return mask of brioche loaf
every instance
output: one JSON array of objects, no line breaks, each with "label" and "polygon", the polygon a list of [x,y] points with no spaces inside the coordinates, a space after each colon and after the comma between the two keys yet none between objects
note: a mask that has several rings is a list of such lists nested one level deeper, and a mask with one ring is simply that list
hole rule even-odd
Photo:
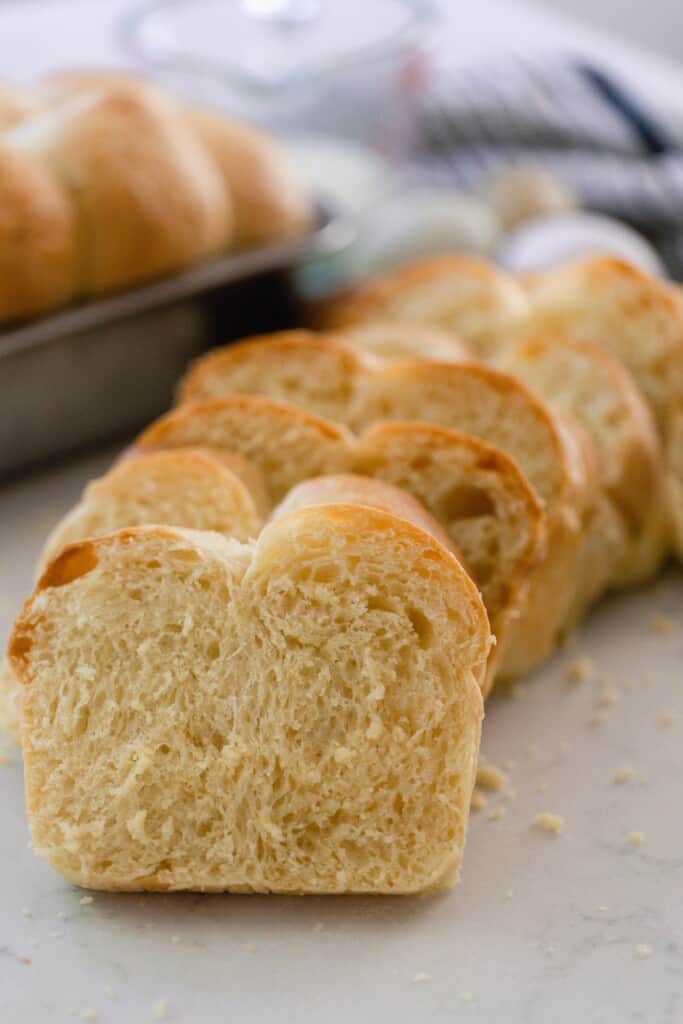
[{"label": "brioche loaf", "polygon": [[491,643],[486,615],[473,583],[454,557],[425,531],[387,512],[343,503],[304,509],[271,524],[248,546],[210,533],[143,526],[70,546],[50,564],[15,625],[8,651],[25,689],[23,729],[27,809],[34,848],[71,882],[109,890],[160,890],[411,893],[447,883],[458,876],[483,716],[479,679]]},{"label": "brioche loaf", "polygon": [[316,317],[317,325],[326,328],[337,328],[377,319],[429,323],[454,331],[478,358],[488,359],[516,329],[527,313],[528,301],[524,288],[516,279],[481,258],[462,254],[444,254],[414,262],[379,276],[327,301]]},{"label": "brioche loaf", "polygon": [[491,367],[469,363],[437,363],[424,360],[383,364],[346,346],[339,337],[333,339],[291,332],[228,346],[198,361],[178,388],[180,402],[206,393],[261,393],[295,402],[304,408],[329,415],[358,431],[380,420],[426,421],[471,434],[493,444],[515,458],[545,504],[549,555],[535,571],[530,584],[527,608],[511,631],[519,635],[515,658],[509,653],[503,658],[503,670],[509,675],[521,673],[546,656],[555,646],[573,602],[572,587],[581,585],[572,572],[581,544],[581,535],[598,486],[587,452],[591,444],[571,421],[563,422],[519,380]]},{"label": "brioche loaf", "polygon": [[0,90],[0,320],[35,315],[74,299],[96,295],[184,269],[236,245],[254,245],[277,240],[307,229],[314,220],[311,204],[275,142],[221,115],[186,110],[154,86],[124,75],[99,72],[57,76],[38,100]]},{"label": "brioche loaf", "polygon": [[529,575],[545,554],[545,529],[541,502],[513,460],[481,440],[425,423],[383,423],[372,426],[356,439],[349,431],[293,406],[256,396],[232,396],[185,404],[154,423],[135,441],[134,450],[149,451],[210,444],[217,451],[232,451],[245,455],[262,474],[273,504],[282,500],[293,486],[312,477],[349,472],[386,481],[418,498],[457,546],[482,593],[497,641],[488,668],[484,690],[490,687],[498,663],[506,647],[509,630],[524,603]]}]

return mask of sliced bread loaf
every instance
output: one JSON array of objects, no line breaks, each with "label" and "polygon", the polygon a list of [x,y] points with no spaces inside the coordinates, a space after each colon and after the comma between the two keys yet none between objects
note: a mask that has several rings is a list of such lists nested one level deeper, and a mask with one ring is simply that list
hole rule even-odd
[{"label": "sliced bread loaf", "polygon": [[71,882],[99,889],[310,892],[416,892],[454,880],[460,866],[478,749],[482,706],[479,680],[491,643],[485,611],[473,584],[455,558],[427,532],[388,512],[346,504],[305,508],[270,525],[248,546],[207,533],[143,526],[70,546],[50,564],[15,625],[10,644],[11,661],[25,688],[24,751],[28,818],[35,849]]}]

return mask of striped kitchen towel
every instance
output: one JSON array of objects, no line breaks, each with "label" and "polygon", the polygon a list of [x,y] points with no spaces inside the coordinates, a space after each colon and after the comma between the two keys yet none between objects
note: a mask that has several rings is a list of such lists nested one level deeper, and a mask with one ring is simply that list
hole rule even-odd
[{"label": "striped kitchen towel", "polygon": [[477,190],[483,181],[505,166],[534,163],[554,172],[576,192],[584,207],[623,219],[648,236],[660,251],[674,277],[683,277],[683,127],[669,124],[612,74],[578,57],[558,54],[542,58],[508,57],[436,79],[422,95],[419,151],[409,177],[460,186],[466,190]]}]

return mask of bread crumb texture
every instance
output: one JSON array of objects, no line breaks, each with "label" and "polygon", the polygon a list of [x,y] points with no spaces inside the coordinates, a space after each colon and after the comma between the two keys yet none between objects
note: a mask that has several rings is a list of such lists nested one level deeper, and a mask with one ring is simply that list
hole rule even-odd
[{"label": "bread crumb texture", "polygon": [[532,826],[539,830],[558,836],[564,831],[565,825],[565,819],[560,815],[548,812],[544,812],[539,814],[533,819]]},{"label": "bread crumb texture", "polygon": [[[309,507],[267,527],[254,544],[228,541],[218,535],[144,526],[83,544],[91,553],[81,573],[61,584],[53,562],[54,585],[41,588],[16,625],[13,647],[27,681],[25,702],[27,805],[35,848],[66,878],[90,889],[335,892],[415,892],[450,882],[459,869],[473,784],[483,709],[479,681],[488,651],[488,622],[476,588],[455,559],[429,535],[393,515],[356,506]],[[86,658],[95,675],[76,671]],[[183,628],[190,610],[194,626]]]},{"label": "bread crumb texture", "polygon": [[480,764],[477,769],[476,780],[477,787],[489,791],[499,791],[506,780],[505,774],[498,768],[491,764]]}]

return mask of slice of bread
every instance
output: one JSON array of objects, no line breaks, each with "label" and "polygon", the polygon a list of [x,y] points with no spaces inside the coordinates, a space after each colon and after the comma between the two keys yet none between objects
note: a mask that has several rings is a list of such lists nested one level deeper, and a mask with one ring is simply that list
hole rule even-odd
[{"label": "slice of bread", "polygon": [[679,441],[683,431],[683,308],[667,287],[624,262],[615,258],[595,256],[570,263],[534,276],[529,283],[530,311],[523,329],[526,334],[559,333],[594,342],[611,352],[623,362],[650,403],[663,438],[669,474],[667,485],[671,496],[670,506],[674,537],[679,556],[683,558],[683,505],[677,497],[683,494],[683,476],[680,471]]},{"label": "slice of bread", "polygon": [[386,423],[373,425],[357,439],[346,430],[293,406],[259,396],[240,396],[208,399],[179,407],[150,426],[135,442],[134,449],[145,451],[194,445],[213,445],[215,450],[237,452],[249,458],[261,471],[274,502],[280,501],[294,485],[312,477],[347,472],[384,480],[416,496],[444,528],[460,550],[484,597],[497,642],[485,682],[486,691],[490,687],[496,667],[506,648],[508,635],[525,602],[528,579],[545,555],[545,520],[541,501],[511,457],[476,438],[425,423]]},{"label": "slice of bread", "polygon": [[377,277],[325,302],[316,318],[317,326],[336,328],[374,320],[393,320],[429,323],[454,331],[478,358],[487,359],[498,351],[500,344],[514,334],[517,325],[527,315],[528,301],[524,288],[516,279],[483,259],[466,254],[443,254],[411,263]]},{"label": "slice of bread", "polygon": [[[552,405],[575,418],[592,439],[599,460],[598,473],[605,501],[614,506],[611,535],[622,534],[621,543],[606,542],[612,546],[615,558],[606,583],[617,584],[642,581],[652,576],[661,564],[668,544],[666,524],[662,512],[665,496],[664,457],[656,426],[649,407],[629,373],[618,359],[603,348],[591,342],[546,335],[512,345],[499,356],[498,365],[521,378]],[[604,509],[593,522],[607,526],[611,514]],[[596,535],[589,561],[595,563],[595,547],[600,541]]]},{"label": "slice of bread", "polygon": [[453,881],[461,862],[483,712],[478,679],[491,643],[486,615],[473,583],[454,557],[426,532],[389,512],[339,503],[303,509],[269,526],[248,546],[213,534],[142,526],[71,546],[51,563],[15,625],[10,644],[11,661],[25,688],[23,735],[28,820],[35,850],[70,881],[104,890],[159,890],[412,893]]}]

